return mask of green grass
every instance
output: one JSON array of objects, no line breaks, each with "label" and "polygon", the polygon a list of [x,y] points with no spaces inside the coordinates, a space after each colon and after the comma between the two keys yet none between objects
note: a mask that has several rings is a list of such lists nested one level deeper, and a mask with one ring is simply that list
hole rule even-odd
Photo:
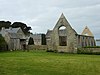
[{"label": "green grass", "polygon": [[16,51],[18,52],[14,51],[16,52],[1,52],[0,55],[0,75],[100,75],[100,55],[88,55],[74,54],[58,53],[53,53],[42,51],[36,51],[26,52]]}]

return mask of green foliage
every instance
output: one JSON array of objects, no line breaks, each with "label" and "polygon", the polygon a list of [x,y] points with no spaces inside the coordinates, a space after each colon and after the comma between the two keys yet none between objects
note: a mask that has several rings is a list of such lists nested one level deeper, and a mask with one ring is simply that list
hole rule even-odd
[{"label": "green foliage", "polygon": [[52,52],[57,53],[59,51],[55,50],[46,50],[46,52]]},{"label": "green foliage", "polygon": [[29,45],[34,45],[34,41],[33,38],[30,37],[28,44]]},{"label": "green foliage", "polygon": [[85,46],[87,47],[83,47],[86,48],[100,48],[100,46]]},{"label": "green foliage", "polygon": [[4,39],[0,33],[0,51],[7,50],[7,44],[5,40]]},{"label": "green foliage", "polygon": [[30,31],[31,29],[31,27],[28,27],[25,23],[19,22],[14,22],[12,25],[13,28],[16,28],[21,27],[22,30],[26,35],[30,33],[29,29]]},{"label": "green foliage", "polygon": [[1,34],[0,35],[0,44],[3,45],[5,44],[5,41]]},{"label": "green foliage", "polygon": [[92,50],[85,50],[85,48],[79,48],[78,50],[77,48],[77,53],[80,54],[85,54],[96,55],[100,55],[100,52],[92,52]]},{"label": "green foliage", "polygon": [[54,53],[50,52],[38,51],[34,50],[36,51],[26,52],[18,52],[20,51],[14,52],[4,52],[0,53],[0,75],[100,75],[100,56],[96,55],[87,55],[71,54]]},{"label": "green foliage", "polygon": [[2,27],[9,28],[11,26],[11,22],[9,21],[0,21],[0,30]]},{"label": "green foliage", "polygon": [[14,22],[12,25],[10,21],[0,21],[0,31],[2,27],[9,28],[9,27],[16,28],[21,27],[21,28],[24,33],[24,34],[28,35],[30,33],[31,27],[28,27],[25,23],[19,22]]},{"label": "green foliage", "polygon": [[80,54],[90,54],[91,52],[92,51],[85,50],[81,48],[79,48],[78,50],[77,48],[77,53]]}]

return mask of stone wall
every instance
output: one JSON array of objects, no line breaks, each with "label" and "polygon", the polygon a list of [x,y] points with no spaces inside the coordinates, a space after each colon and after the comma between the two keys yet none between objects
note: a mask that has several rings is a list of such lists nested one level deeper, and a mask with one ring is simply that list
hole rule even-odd
[{"label": "stone wall", "polygon": [[78,48],[77,52],[80,53],[100,53],[100,48]]},{"label": "stone wall", "polygon": [[45,45],[28,45],[28,50],[47,50],[47,46]]}]

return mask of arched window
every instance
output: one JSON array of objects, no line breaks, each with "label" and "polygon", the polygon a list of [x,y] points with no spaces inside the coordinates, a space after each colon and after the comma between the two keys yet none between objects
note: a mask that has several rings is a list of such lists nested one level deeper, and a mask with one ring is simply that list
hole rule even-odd
[{"label": "arched window", "polygon": [[63,30],[67,28],[65,26],[61,26],[59,29],[59,30]]},{"label": "arched window", "polygon": [[59,38],[59,46],[67,46],[67,31],[65,26],[61,26],[58,30]]}]

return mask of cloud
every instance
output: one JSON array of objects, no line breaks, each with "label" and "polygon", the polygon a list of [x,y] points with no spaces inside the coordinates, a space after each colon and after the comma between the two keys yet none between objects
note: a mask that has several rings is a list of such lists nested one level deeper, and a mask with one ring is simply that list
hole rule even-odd
[{"label": "cloud", "polygon": [[33,33],[37,32],[42,33],[47,33],[45,32],[49,29],[52,29],[55,25],[61,14],[63,12],[73,28],[79,33],[81,33],[83,29],[86,25],[88,26],[95,36],[96,38],[100,38],[100,24],[99,26],[100,22],[100,16],[99,18],[100,14],[99,15],[100,11],[100,0],[92,0],[94,1],[88,0],[0,0],[0,20],[9,20],[13,22],[18,21],[19,21],[23,22],[32,27],[33,30],[32,31]]}]

